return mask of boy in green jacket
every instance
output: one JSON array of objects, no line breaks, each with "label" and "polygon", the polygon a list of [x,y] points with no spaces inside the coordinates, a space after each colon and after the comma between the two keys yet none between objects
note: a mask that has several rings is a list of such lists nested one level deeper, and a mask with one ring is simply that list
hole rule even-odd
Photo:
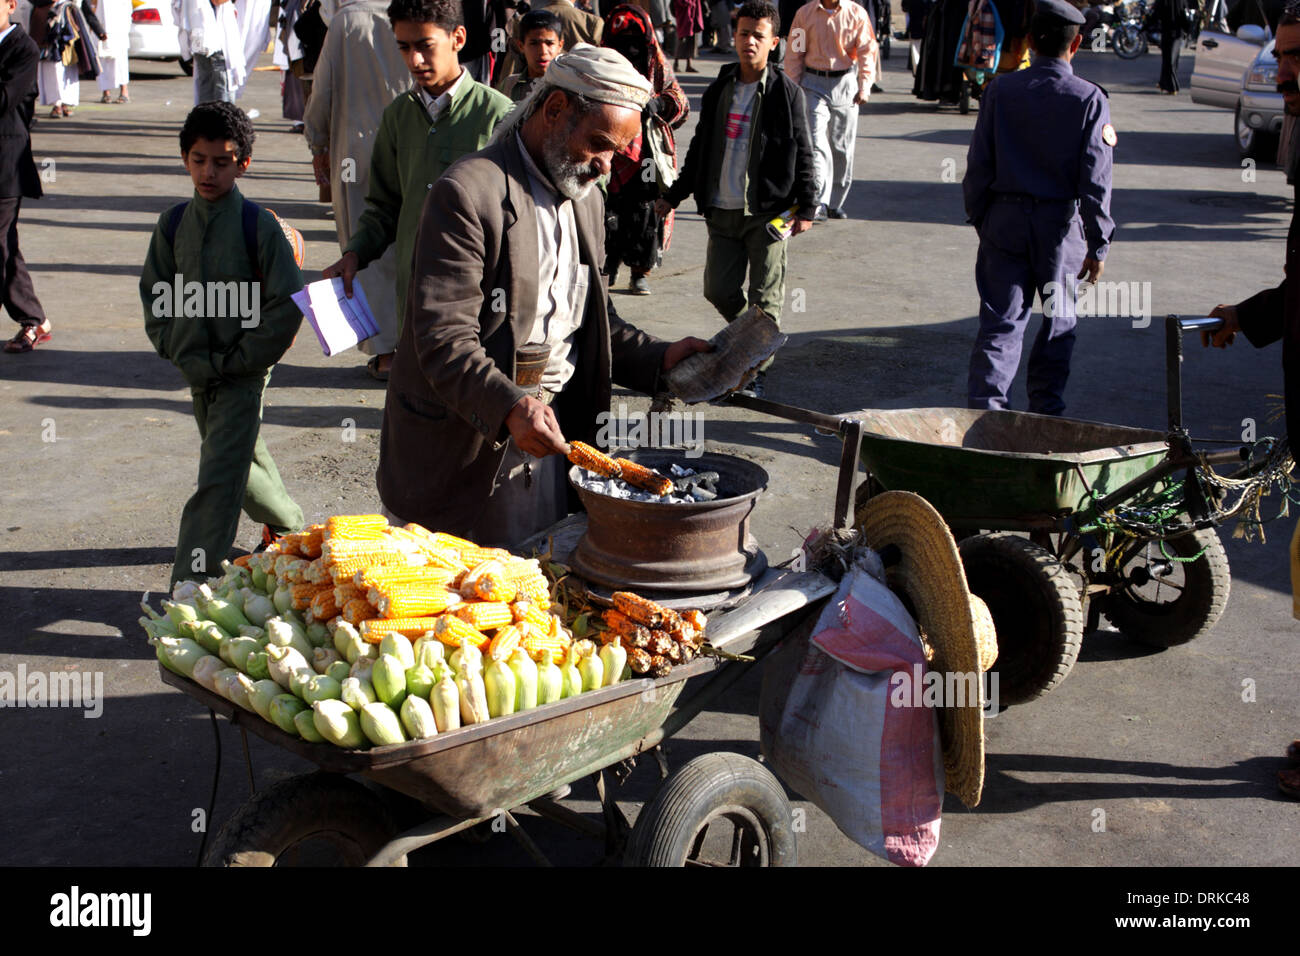
[{"label": "boy in green jacket", "polygon": [[[511,99],[472,79],[461,67],[456,56],[467,40],[460,0],[392,0],[387,12],[400,50],[415,85],[385,108],[372,150],[367,206],[341,258],[322,272],[326,278],[341,276],[349,297],[353,276],[370,262],[380,257],[390,244],[396,243],[396,316],[375,315],[382,336],[395,346],[405,308],[412,256],[422,205],[434,181],[456,160],[486,146],[496,125],[513,109]],[[392,351],[375,356],[368,365],[373,376],[385,380],[392,361]]]},{"label": "boy in green jacket", "polygon": [[190,386],[194,413],[202,442],[197,487],[182,513],[172,580],[201,579],[217,572],[235,540],[241,509],[264,526],[263,543],[303,526],[303,512],[288,494],[260,435],[263,396],[272,368],[292,344],[303,316],[290,297],[304,286],[292,249],[274,214],[245,201],[234,183],[250,165],[254,132],[246,113],[231,103],[209,101],[192,109],[180,133],[181,156],[195,186],[194,198],[163,213],[154,231],[140,282],[146,331],[160,356],[176,364]]}]

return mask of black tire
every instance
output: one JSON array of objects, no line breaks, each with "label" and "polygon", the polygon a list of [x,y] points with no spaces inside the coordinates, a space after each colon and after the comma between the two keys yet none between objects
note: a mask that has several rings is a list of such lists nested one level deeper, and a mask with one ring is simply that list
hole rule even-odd
[{"label": "black tire", "polygon": [[1115,30],[1112,36],[1112,44],[1115,52],[1119,58],[1126,60],[1132,60],[1140,58],[1148,52],[1149,46],[1145,31],[1133,24],[1126,24]]},{"label": "black tire", "polygon": [[997,672],[999,703],[1005,705],[1027,702],[1048,692],[1064,681],[1077,659],[1082,639],[1084,618],[1079,589],[1063,564],[1048,550],[1012,533],[1002,532],[973,536],[958,543],[970,591],[987,602],[997,633],[999,656],[990,671]]},{"label": "black tire", "polygon": [[1165,648],[1187,643],[1210,632],[1226,607],[1230,590],[1230,568],[1222,543],[1214,529],[1204,529],[1163,542],[1165,547],[1174,557],[1185,558],[1204,551],[1194,562],[1165,560],[1159,541],[1148,541],[1137,553],[1123,558],[1124,563],[1117,569],[1125,580],[1130,580],[1144,569],[1151,578],[1100,597],[1100,610],[1115,627],[1128,638],[1149,646]]},{"label": "black tire", "polygon": [[691,865],[718,865],[705,858],[716,848],[707,831],[713,824],[724,822],[732,833],[728,866],[796,866],[797,854],[792,811],[783,788],[771,772],[756,761],[734,753],[719,752],[702,755],[683,765],[665,781],[652,800],[641,809],[624,855],[625,866],[676,867]]},{"label": "black tire", "polygon": [[1234,115],[1234,137],[1240,157],[1271,162],[1275,158],[1278,144],[1276,135],[1270,132],[1254,129],[1244,122],[1241,111],[1241,103],[1238,102]]},{"label": "black tire", "polygon": [[[343,776],[318,772],[286,779],[256,793],[222,827],[205,857],[204,866],[227,867],[313,866],[328,865],[362,866],[370,859],[397,833],[391,814],[381,797],[361,784]],[[328,843],[335,853],[330,862],[304,853],[305,845]],[[395,865],[406,866],[405,856]]]},{"label": "black tire", "polygon": [[183,58],[179,60],[179,64],[182,71],[186,76],[193,76],[193,59],[185,59]]}]

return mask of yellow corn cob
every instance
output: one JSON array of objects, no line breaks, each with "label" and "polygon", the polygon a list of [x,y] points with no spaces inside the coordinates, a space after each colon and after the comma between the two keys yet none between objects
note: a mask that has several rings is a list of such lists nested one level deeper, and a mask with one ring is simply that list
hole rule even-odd
[{"label": "yellow corn cob", "polygon": [[483,631],[506,626],[513,622],[513,615],[508,604],[501,602],[471,602],[458,607],[453,613],[458,617],[478,630]]},{"label": "yellow corn cob", "polygon": [[379,617],[378,611],[366,600],[362,598],[355,598],[347,602],[343,607],[341,613],[344,620],[353,625],[357,625],[366,620]]},{"label": "yellow corn cob", "polygon": [[332,592],[332,587],[303,583],[292,585],[290,591],[292,598],[292,606],[294,610],[305,611],[311,606],[313,600],[318,593]]},{"label": "yellow corn cob", "polygon": [[318,524],[307,527],[301,534],[299,549],[303,556],[314,559],[320,557],[325,529],[324,525]]},{"label": "yellow corn cob", "polygon": [[429,587],[422,584],[414,585],[397,585],[387,588],[373,589],[379,591],[379,600],[374,604],[384,618],[399,618],[433,616],[438,615],[460,600],[441,586]]},{"label": "yellow corn cob", "polygon": [[452,550],[458,552],[467,549],[478,548],[475,543],[444,532],[436,532],[429,535],[431,541],[435,546]]},{"label": "yellow corn cob", "polygon": [[463,560],[460,551],[450,548],[427,543],[422,549],[420,553],[425,556],[429,565],[455,571],[459,575],[466,573],[470,566]]},{"label": "yellow corn cob", "polygon": [[675,613],[633,592],[615,592],[612,596],[615,609],[619,611],[637,623],[652,628],[665,626],[665,621],[676,618]]},{"label": "yellow corn cob", "polygon": [[548,612],[549,608],[531,601],[518,601],[511,605],[511,610],[516,623],[526,623],[548,634],[551,629],[551,616]]},{"label": "yellow corn cob", "polygon": [[365,553],[334,560],[331,564],[331,574],[336,585],[351,580],[358,571],[374,566],[410,566],[408,556],[400,552],[377,552]]},{"label": "yellow corn cob", "polygon": [[358,633],[368,643],[380,643],[385,635],[391,632],[402,634],[413,642],[428,631],[434,630],[440,618],[428,617],[388,619],[374,618],[362,621],[358,628]]},{"label": "yellow corn cob", "polygon": [[460,649],[462,638],[480,650],[489,643],[489,638],[464,620],[452,614],[444,614],[438,618],[432,629],[437,639],[450,648]]},{"label": "yellow corn cob", "polygon": [[350,582],[343,582],[335,586],[333,591],[335,603],[341,610],[349,601],[360,598],[369,600],[366,592],[358,588]]},{"label": "yellow corn cob", "polygon": [[545,608],[551,604],[550,585],[544,576],[539,575],[522,580],[518,586],[517,599],[533,602]]},{"label": "yellow corn cob", "polygon": [[615,460],[620,469],[622,480],[635,487],[645,490],[662,497],[669,494],[673,488],[673,484],[671,480],[646,467],[626,459],[620,458]]},{"label": "yellow corn cob", "polygon": [[328,562],[321,558],[316,558],[310,562],[302,575],[303,582],[320,585],[328,584],[332,587],[333,585]]},{"label": "yellow corn cob", "polygon": [[395,541],[385,534],[377,538],[362,540],[328,540],[322,544],[322,557],[328,561],[336,561],[359,555],[375,553],[391,553],[400,554],[404,553]]},{"label": "yellow corn cob", "polygon": [[487,655],[494,660],[502,661],[507,660],[516,647],[520,646],[528,626],[509,625],[499,629],[491,640]]},{"label": "yellow corn cob", "polygon": [[299,547],[301,539],[300,533],[296,532],[290,532],[281,536],[280,542],[280,549],[281,553],[289,555],[300,556],[301,554]]},{"label": "yellow corn cob", "polygon": [[473,585],[474,595],[478,600],[489,602],[512,602],[519,590],[516,582],[505,577],[503,573],[494,570],[490,570],[478,576]]},{"label": "yellow corn cob", "polygon": [[591,446],[579,441],[572,441],[570,445],[570,450],[567,457],[571,463],[584,469],[605,477],[619,478],[621,474],[620,466],[613,459]]},{"label": "yellow corn cob", "polygon": [[511,560],[515,557],[507,550],[498,548],[480,548],[475,545],[459,550],[460,560],[466,568],[475,568],[487,561],[493,561],[506,562]]},{"label": "yellow corn cob", "polygon": [[541,571],[540,564],[536,559],[514,559],[503,563],[503,574],[507,579],[515,581],[523,581],[529,578],[543,576]]},{"label": "yellow corn cob", "polygon": [[325,620],[336,616],[342,611],[335,598],[334,589],[328,588],[317,593],[312,599],[310,607],[311,612],[317,620]]},{"label": "yellow corn cob", "polygon": [[381,515],[373,514],[372,515],[334,516],[327,519],[325,530],[325,538],[329,539],[349,537],[352,533],[358,533],[363,535],[378,532],[382,532],[389,527],[388,520]]},{"label": "yellow corn cob", "polygon": [[385,588],[405,584],[416,584],[434,587],[449,587],[459,575],[454,570],[428,566],[401,566],[387,565],[366,568],[354,575],[353,581],[360,589]]},{"label": "yellow corn cob", "polygon": [[521,645],[527,654],[535,660],[540,661],[543,654],[549,654],[551,662],[558,665],[564,658],[569,648],[571,641],[563,635],[555,636],[530,626],[527,634],[522,638]]}]

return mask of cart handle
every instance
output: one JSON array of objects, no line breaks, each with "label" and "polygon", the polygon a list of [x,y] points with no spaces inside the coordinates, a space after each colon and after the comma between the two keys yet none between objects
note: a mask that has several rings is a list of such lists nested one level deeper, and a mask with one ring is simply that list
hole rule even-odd
[{"label": "cart handle", "polygon": [[1170,316],[1177,321],[1178,327],[1181,332],[1200,331],[1207,331],[1214,332],[1220,330],[1224,324],[1224,319],[1213,316],[1204,316],[1184,317]]},{"label": "cart handle", "polygon": [[1166,373],[1168,425],[1171,434],[1181,437],[1182,453],[1190,455],[1190,445],[1187,441],[1182,420],[1181,366],[1183,359],[1182,334],[1192,331],[1217,331],[1225,324],[1221,318],[1210,316],[1200,316],[1182,317],[1171,314],[1166,317]]}]

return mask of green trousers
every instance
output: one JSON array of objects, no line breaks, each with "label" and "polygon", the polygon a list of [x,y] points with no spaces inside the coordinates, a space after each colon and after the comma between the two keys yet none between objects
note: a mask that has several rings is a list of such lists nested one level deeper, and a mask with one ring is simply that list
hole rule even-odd
[{"label": "green trousers", "polygon": [[[707,215],[708,240],[704,273],[704,296],[729,322],[742,315],[750,305],[757,305],[779,322],[784,298],[788,242],[774,239],[766,232],[767,219],[744,214],[742,210],[727,210],[711,208]],[[748,270],[748,294],[743,290]]]},{"label": "green trousers", "polygon": [[191,389],[193,409],[201,440],[198,486],[182,512],[172,581],[203,578],[220,573],[220,562],[227,558],[235,538],[242,509],[255,522],[268,525],[278,534],[303,528],[303,512],[287,493],[275,464],[260,436],[264,393],[271,373],[263,378],[234,382],[223,381],[204,389]]}]

